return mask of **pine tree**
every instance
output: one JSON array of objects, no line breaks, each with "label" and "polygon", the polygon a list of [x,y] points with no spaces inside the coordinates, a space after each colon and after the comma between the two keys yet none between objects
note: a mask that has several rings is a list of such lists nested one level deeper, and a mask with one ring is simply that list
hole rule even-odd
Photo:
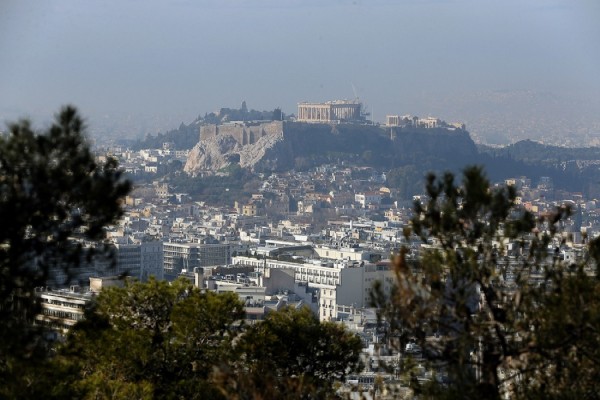
[{"label": "pine tree", "polygon": [[[390,335],[397,338],[402,349],[410,341],[416,341],[422,349],[429,369],[448,378],[415,387],[418,392],[436,398],[463,398],[498,399],[508,396],[512,398],[582,398],[586,394],[599,392],[600,330],[600,286],[596,269],[600,252],[598,239],[592,240],[578,263],[565,264],[554,249],[563,245],[566,239],[561,230],[561,222],[570,216],[570,209],[563,206],[550,215],[537,218],[515,205],[516,191],[511,187],[492,188],[479,167],[465,169],[462,185],[455,183],[454,176],[448,172],[440,179],[432,174],[427,179],[427,204],[416,203],[411,229],[406,234],[434,244],[423,250],[418,259],[409,259],[406,247],[393,258],[398,284],[389,298],[377,286],[373,300],[382,309],[381,316],[390,326]],[[509,244],[516,249],[510,254],[506,248]]]},{"label": "pine tree", "polygon": [[104,228],[118,219],[122,213],[121,202],[131,186],[123,178],[116,161],[111,159],[103,163],[96,160],[84,135],[84,122],[73,107],[65,107],[56,117],[55,122],[44,132],[37,134],[26,120],[10,125],[8,134],[0,139],[0,262],[0,380],[12,384],[0,385],[0,396],[11,397],[10,387],[21,390],[22,369],[33,364],[37,360],[44,360],[46,348],[42,340],[41,331],[31,326],[32,318],[38,311],[38,303],[34,291],[36,287],[45,285],[54,270],[59,269],[70,273],[93,254],[80,243],[84,241],[96,241],[104,238]]}]

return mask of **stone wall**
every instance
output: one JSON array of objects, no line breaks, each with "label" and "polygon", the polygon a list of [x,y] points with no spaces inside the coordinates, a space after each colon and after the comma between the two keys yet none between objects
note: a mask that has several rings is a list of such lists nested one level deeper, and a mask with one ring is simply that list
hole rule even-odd
[{"label": "stone wall", "polygon": [[273,136],[280,135],[283,131],[283,121],[272,121],[270,122],[249,122],[231,123],[219,125],[211,124],[200,127],[200,140],[203,141],[222,136],[231,136],[242,146],[256,143],[261,137],[268,136]]}]

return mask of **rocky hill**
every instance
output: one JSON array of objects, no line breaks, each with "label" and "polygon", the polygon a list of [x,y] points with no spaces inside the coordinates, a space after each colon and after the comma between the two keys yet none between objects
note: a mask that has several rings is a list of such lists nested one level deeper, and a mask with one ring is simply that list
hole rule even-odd
[{"label": "rocky hill", "polygon": [[423,177],[431,171],[440,173],[446,171],[458,173],[467,166],[476,164],[483,166],[493,182],[516,176],[527,176],[536,182],[542,177],[550,177],[557,188],[597,196],[600,191],[600,152],[599,148],[569,149],[551,147],[532,142],[523,142],[501,149],[477,148],[467,131],[459,129],[391,128],[363,125],[342,124],[336,125],[274,121],[262,123],[250,122],[203,126],[200,135],[201,139],[192,150],[184,169],[192,177],[207,171],[215,172],[235,164],[251,172],[265,172],[308,169],[325,163],[352,166],[370,166],[387,173],[388,183],[391,187],[403,186],[408,194],[422,190]]},{"label": "rocky hill", "polygon": [[200,135],[200,140],[190,153],[184,170],[194,176],[202,171],[216,171],[225,167],[232,163],[238,163],[242,167],[258,171],[274,170],[279,171],[293,168],[302,169],[328,162],[343,160],[359,160],[377,167],[388,168],[417,163],[421,168],[438,169],[454,169],[462,167],[466,159],[472,159],[474,163],[478,156],[477,148],[467,132],[462,130],[451,131],[446,129],[399,129],[391,130],[375,126],[343,124],[338,125],[285,122],[278,121],[258,124],[215,125],[202,128]]},{"label": "rocky hill", "polygon": [[233,163],[239,163],[240,167],[252,169],[258,163],[265,158],[268,152],[278,144],[283,141],[283,135],[274,135],[261,137],[255,142],[251,144],[241,145],[232,135],[222,135],[208,138],[200,141],[191,151],[184,167],[184,171],[191,175],[195,175],[202,171],[217,171],[226,167]]}]

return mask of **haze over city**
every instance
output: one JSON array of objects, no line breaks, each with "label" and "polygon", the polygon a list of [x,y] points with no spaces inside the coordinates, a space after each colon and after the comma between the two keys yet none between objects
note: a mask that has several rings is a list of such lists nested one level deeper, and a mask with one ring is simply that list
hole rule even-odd
[{"label": "haze over city", "polygon": [[[411,113],[464,121],[473,135],[507,140],[510,135],[535,137],[549,131],[555,135],[600,133],[598,93],[600,89],[600,23],[600,4],[593,1],[421,1],[169,1],[82,2],[63,0],[39,2],[7,0],[0,5],[0,122],[4,123],[28,115],[38,122],[48,120],[61,104],[73,103],[89,118],[92,134],[137,136],[167,130],[221,107],[238,107],[243,99],[255,110],[281,108],[287,113],[295,113],[298,101],[321,101],[359,96],[376,121],[383,122],[387,113]],[[543,121],[555,118],[546,128]]]},{"label": "haze over city", "polygon": [[599,0],[103,0],[0,0],[0,399],[349,399],[381,400],[434,399],[597,399],[600,392],[600,21]]}]

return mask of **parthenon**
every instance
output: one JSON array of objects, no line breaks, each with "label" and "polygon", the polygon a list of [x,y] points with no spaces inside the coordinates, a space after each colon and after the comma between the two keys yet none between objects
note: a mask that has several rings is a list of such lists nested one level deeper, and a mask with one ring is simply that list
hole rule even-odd
[{"label": "parthenon", "polygon": [[312,103],[304,102],[298,104],[298,114],[297,121],[302,122],[328,123],[329,122],[356,121],[361,120],[361,103],[356,101],[344,100],[336,100],[323,103]]}]

